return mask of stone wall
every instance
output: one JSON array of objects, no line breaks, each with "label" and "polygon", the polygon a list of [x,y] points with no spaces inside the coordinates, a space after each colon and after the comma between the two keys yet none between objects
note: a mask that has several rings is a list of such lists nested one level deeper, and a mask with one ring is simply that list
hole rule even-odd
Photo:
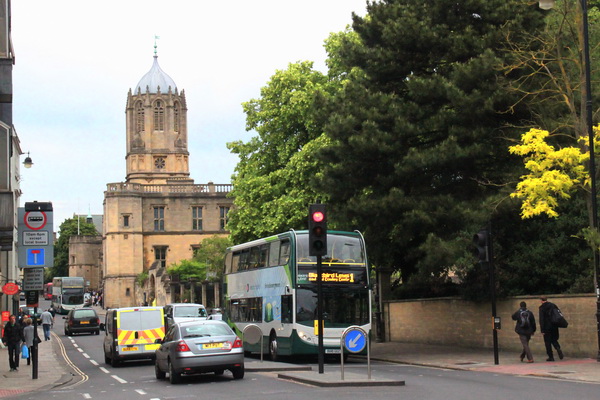
[{"label": "stone wall", "polygon": [[[385,340],[431,344],[450,345],[493,349],[493,336],[491,310],[491,303],[476,303],[454,298],[384,301]],[[560,329],[560,343],[566,355],[572,356],[597,358],[598,350],[596,311],[596,297],[591,295],[548,295],[548,300],[556,304],[562,311],[569,323],[569,328]],[[516,324],[510,317],[519,307],[520,301],[525,301],[535,316],[538,324],[538,308],[540,304],[539,296],[520,296],[497,301],[497,314],[501,319],[501,328],[498,332],[499,349],[519,351],[521,347],[518,337],[514,330]],[[537,357],[545,356],[544,341],[538,329],[531,342],[532,350]]]}]

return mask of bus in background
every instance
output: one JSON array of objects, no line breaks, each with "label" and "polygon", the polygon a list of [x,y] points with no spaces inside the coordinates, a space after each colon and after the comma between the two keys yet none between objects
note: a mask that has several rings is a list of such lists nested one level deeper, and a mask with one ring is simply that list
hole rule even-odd
[{"label": "bus in background", "polygon": [[[318,354],[318,338],[315,333],[315,321],[317,317],[317,272],[316,257],[309,256],[308,231],[290,231],[228,248],[226,253],[224,287],[226,313],[225,319],[241,333],[247,325],[257,325],[262,331],[264,347],[262,351],[269,354],[272,360],[276,360],[279,355]],[[327,255],[322,257],[322,281],[325,354],[340,354],[340,342],[343,331],[350,326],[357,325],[370,334],[371,322],[371,290],[369,280],[369,270],[364,239],[360,232],[327,231]],[[259,352],[261,340],[256,344],[244,343],[244,351]]]},{"label": "bus in background", "polygon": [[45,300],[52,300],[52,283],[46,283],[45,285],[44,283],[43,295]]},{"label": "bus in background", "polygon": [[56,311],[60,314],[66,315],[70,310],[84,307],[85,282],[83,277],[54,277],[52,284],[52,305]]}]

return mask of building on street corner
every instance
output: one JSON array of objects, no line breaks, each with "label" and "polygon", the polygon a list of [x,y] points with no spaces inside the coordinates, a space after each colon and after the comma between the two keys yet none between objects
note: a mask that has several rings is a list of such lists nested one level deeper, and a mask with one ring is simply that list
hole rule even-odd
[{"label": "building on street corner", "polygon": [[183,90],[179,91],[173,79],[160,69],[155,51],[153,64],[149,72],[143,76],[133,91],[128,90],[126,108],[126,182],[108,183],[104,198],[103,250],[103,290],[105,307],[122,307],[156,303],[162,305],[179,299],[180,282],[172,282],[165,269],[170,265],[191,258],[204,239],[216,234],[227,235],[226,226],[228,210],[233,206],[233,199],[226,197],[231,188],[231,184],[196,184],[190,176],[189,163],[186,98]]}]

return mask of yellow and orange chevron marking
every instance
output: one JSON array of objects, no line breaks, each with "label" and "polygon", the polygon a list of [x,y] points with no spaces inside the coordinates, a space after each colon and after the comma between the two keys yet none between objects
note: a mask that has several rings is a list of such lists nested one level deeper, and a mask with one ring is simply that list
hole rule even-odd
[{"label": "yellow and orange chevron marking", "polygon": [[[117,329],[118,339],[119,345],[125,345],[146,344],[153,343],[157,339],[161,339],[165,336],[165,331],[164,326],[160,328],[152,329],[141,331],[133,331]],[[135,338],[135,333],[138,332],[138,339]]]}]

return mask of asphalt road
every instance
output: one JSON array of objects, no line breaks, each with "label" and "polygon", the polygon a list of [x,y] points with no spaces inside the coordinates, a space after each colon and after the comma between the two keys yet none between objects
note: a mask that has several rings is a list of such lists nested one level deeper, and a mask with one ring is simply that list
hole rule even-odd
[{"label": "asphalt road", "polygon": [[[104,334],[67,337],[63,335],[63,319],[57,316],[54,329],[62,341],[66,355],[73,365],[77,383],[64,388],[47,391],[43,396],[45,400],[50,399],[154,400],[197,398],[206,399],[237,399],[296,400],[317,399],[321,400],[364,399],[425,399],[438,400],[535,399],[544,400],[577,398],[577,400],[600,399],[600,385],[587,383],[529,377],[519,377],[481,372],[447,370],[376,362],[372,363],[372,376],[406,381],[406,387],[354,387],[320,388],[277,379],[277,372],[246,373],[244,380],[234,380],[228,371],[222,376],[208,374],[184,378],[183,384],[171,385],[168,380],[156,381],[153,362],[128,362],[117,368],[104,364],[102,345]],[[352,359],[346,365],[346,371],[367,374],[366,364]],[[40,399],[39,392],[13,397],[19,399]],[[339,364],[325,364],[325,371],[339,371]],[[314,370],[319,370],[314,360],[303,361],[312,365]]]}]

